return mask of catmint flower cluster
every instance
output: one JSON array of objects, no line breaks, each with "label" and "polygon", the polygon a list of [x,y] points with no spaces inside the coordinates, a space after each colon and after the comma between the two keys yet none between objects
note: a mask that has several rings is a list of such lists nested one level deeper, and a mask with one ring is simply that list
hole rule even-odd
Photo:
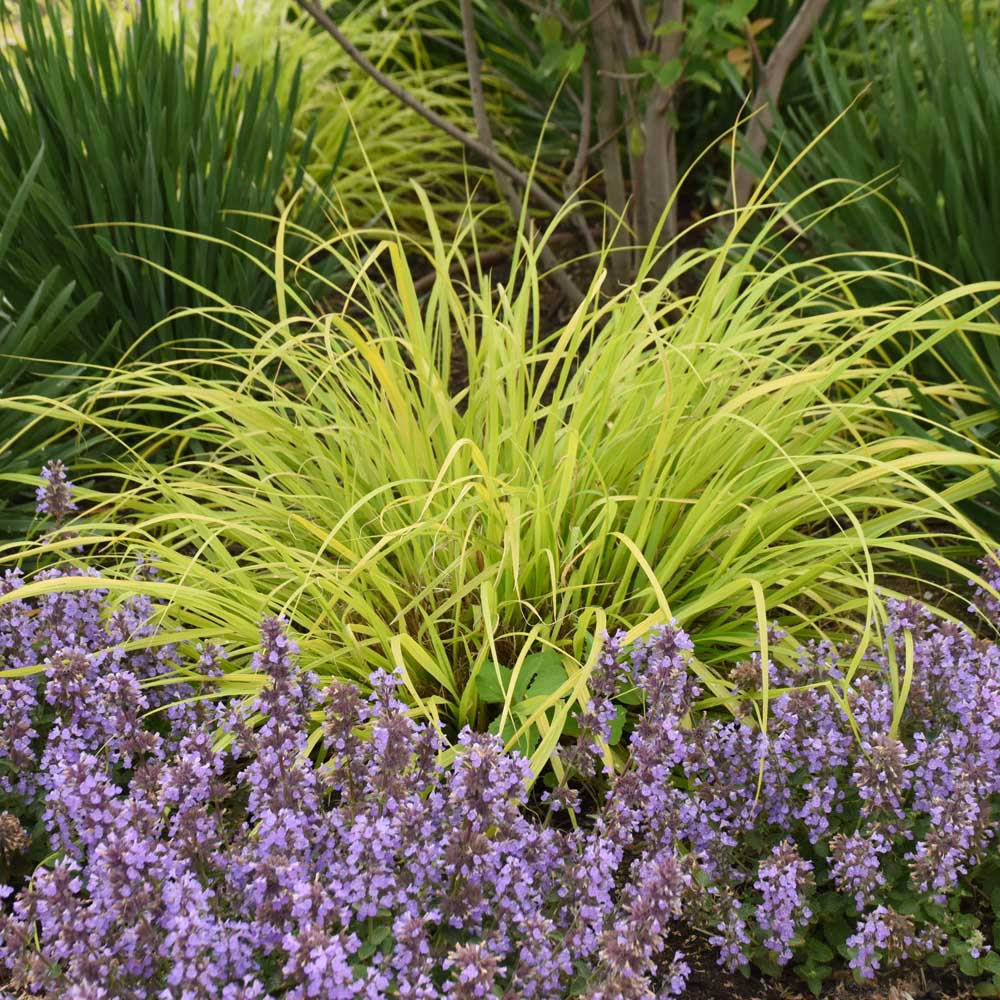
[{"label": "catmint flower cluster", "polygon": [[[375,674],[367,698],[340,681],[325,685],[296,665],[297,648],[282,620],[266,619],[252,666],[267,677],[259,694],[182,733],[144,729],[144,695],[95,706],[74,732],[71,753],[41,751],[39,784],[48,836],[59,857],[14,893],[0,924],[0,956],[13,988],[60,996],[70,987],[124,996],[442,997],[641,998],[674,996],[683,990],[689,970],[675,937],[680,920],[700,896],[697,859],[680,851],[672,836],[649,825],[640,843],[610,807],[592,827],[559,828],[535,816],[528,789],[532,774],[524,757],[505,752],[500,738],[466,729],[458,735],[453,763],[440,764],[443,740],[436,728],[414,722],[399,695],[399,674]],[[685,697],[676,669],[684,635],[663,633],[645,651],[637,683],[676,714],[672,696]],[[322,712],[328,745],[310,754],[308,718]],[[108,682],[118,679],[127,661],[105,663]],[[635,738],[636,759],[652,751]],[[53,727],[47,736],[61,747],[65,740]],[[41,673],[45,687],[61,680]]]},{"label": "catmint flower cluster", "polygon": [[50,517],[58,526],[67,518],[69,514],[77,509],[77,504],[72,499],[76,489],[68,479],[65,464],[58,460],[53,460],[46,464],[41,473],[42,484],[36,490],[37,513]]},{"label": "catmint flower cluster", "polygon": [[863,979],[874,979],[882,964],[882,957],[894,965],[906,958],[922,956],[940,946],[938,937],[932,928],[918,933],[912,919],[897,912],[889,907],[879,905],[866,915],[859,925],[856,933],[847,939],[848,945],[856,951],[850,962],[851,968],[856,969]]},{"label": "catmint flower cluster", "polygon": [[776,846],[769,857],[760,866],[755,886],[761,893],[762,899],[756,910],[756,919],[759,926],[766,934],[763,945],[774,953],[779,964],[785,964],[793,958],[789,943],[800,928],[807,925],[811,912],[805,901],[811,884],[812,865],[800,857],[794,843],[786,839]]},{"label": "catmint flower cluster", "polygon": [[[505,752],[498,737],[463,730],[450,765],[441,765],[442,734],[413,720],[399,695],[399,674],[375,674],[368,696],[337,680],[324,685],[296,665],[297,649],[283,621],[267,619],[252,666],[267,677],[257,698],[199,718],[178,712],[176,732],[144,728],[145,693],[129,683],[128,658],[107,656],[102,677],[110,693],[62,716],[33,741],[44,824],[59,858],[13,894],[0,925],[0,956],[15,987],[55,996],[72,984],[132,996],[243,996],[647,998],[682,994],[689,968],[679,943],[683,928],[704,927],[727,967],[745,965],[758,947],[784,965],[810,927],[818,872],[806,855],[815,829],[809,780],[825,777],[811,741],[821,718],[844,719],[815,690],[779,696],[766,735],[739,718],[693,717],[700,692],[685,665],[691,642],[677,626],[659,629],[627,651],[612,639],[615,661],[603,667],[640,691],[645,704],[628,741],[628,762],[608,783],[591,820],[575,805],[577,825],[550,823],[524,757]],[[996,793],[996,720],[985,722],[983,696],[997,686],[997,651],[956,632],[968,698],[981,701],[959,759],[941,756],[942,740],[955,750],[956,728],[928,729],[899,741],[906,753],[877,756],[874,732],[830,755],[827,768],[844,793],[827,801],[829,879],[856,907],[858,928],[848,941],[859,977],[941,945],[939,932],[916,925],[880,900],[883,857],[893,851],[906,857],[918,884],[925,858],[944,840],[956,861],[947,890],[988,844],[993,828],[965,808],[945,806],[940,791],[979,780],[986,804]],[[60,705],[86,679],[97,686],[85,663],[69,656],[40,675],[38,703]],[[914,705],[935,704],[955,694],[952,673],[939,657],[913,681]],[[916,843],[890,833],[899,817],[921,810],[928,834]],[[599,705],[572,761],[600,753]],[[781,767],[775,743],[800,778],[758,782],[759,766]],[[310,749],[309,719],[318,712],[324,719],[319,751]],[[937,643],[939,625],[922,622],[917,644]],[[219,667],[217,646],[200,651],[206,674]],[[5,817],[6,844],[22,844],[22,830]],[[877,794],[889,773],[901,782],[891,798]],[[747,844],[750,832],[772,846],[756,856]]]},{"label": "catmint flower cluster", "polygon": [[[65,591],[19,599],[26,578],[12,571],[0,580],[0,671],[15,671],[0,680],[0,872],[0,988],[47,996],[278,998],[458,998],[646,1000],[683,994],[690,971],[683,944],[693,930],[705,934],[726,969],[792,964],[832,897],[851,926],[842,939],[858,979],[944,949],[949,929],[918,915],[955,897],[994,847],[1000,790],[1000,648],[910,602],[888,601],[889,628],[869,649],[815,642],[769,661],[767,714],[760,712],[761,654],[733,670],[730,702],[705,704],[690,665],[692,639],[674,622],[627,646],[622,635],[607,636],[588,684],[591,700],[576,716],[579,737],[558,747],[559,775],[534,776],[525,757],[506,751],[500,737],[464,729],[450,736],[411,716],[398,672],[376,671],[365,690],[303,670],[288,622],[266,618],[250,666],[263,681],[255,698],[195,700],[189,687],[161,683],[184,653],[161,641],[152,604],[140,597],[113,604],[83,569],[35,575],[67,581]],[[226,670],[226,651],[208,642],[190,653],[192,672],[208,683]],[[611,768],[608,747],[623,687],[639,697]],[[910,661],[906,704],[897,712],[889,664]],[[989,949],[966,927],[978,955]],[[928,907],[898,905],[907,894]],[[788,638],[774,629],[771,650]]]}]

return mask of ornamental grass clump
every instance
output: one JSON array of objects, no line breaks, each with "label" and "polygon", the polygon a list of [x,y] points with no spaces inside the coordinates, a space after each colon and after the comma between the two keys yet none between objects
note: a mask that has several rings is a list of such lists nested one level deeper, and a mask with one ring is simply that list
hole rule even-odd
[{"label": "ornamental grass clump", "polygon": [[[865,311],[851,297],[856,276],[829,270],[823,262],[786,266],[765,241],[683,253],[661,281],[644,272],[633,286],[615,289],[599,267],[580,307],[556,323],[545,311],[539,242],[524,241],[500,281],[477,255],[475,226],[446,245],[428,208],[433,254],[397,235],[345,232],[321,247],[350,275],[349,289],[319,308],[299,296],[292,275],[311,260],[291,261],[276,244],[276,322],[251,317],[238,303],[209,313],[219,323],[252,322],[255,346],[212,355],[226,379],[203,378],[199,359],[121,368],[55,408],[39,400],[10,400],[5,405],[115,440],[124,457],[113,466],[88,464],[87,477],[105,487],[79,535],[113,578],[141,552],[156,555],[172,620],[181,632],[250,647],[261,618],[286,615],[299,637],[306,669],[365,686],[371,673],[402,667],[407,700],[454,735],[465,726],[496,731],[531,755],[536,774],[583,694],[582,682],[604,630],[643,630],[677,617],[697,644],[693,670],[721,698],[727,666],[748,656],[769,617],[800,638],[843,639],[868,612],[876,586],[892,587],[903,577],[946,582],[990,547],[957,507],[992,485],[997,459],[897,434],[891,416],[913,408],[905,360],[885,362],[878,350],[905,328],[928,349],[970,317],[943,317],[936,304]],[[919,478],[929,469],[955,463],[967,472],[959,484],[937,491]]]},{"label": "ornamental grass clump", "polygon": [[[795,668],[778,667],[763,650],[732,672],[739,717],[718,717],[691,672],[692,641],[676,624],[655,628],[634,644],[606,635],[591,671],[576,738],[557,747],[558,774],[532,788],[528,760],[505,750],[499,737],[463,729],[452,745],[400,701],[400,673],[378,672],[367,695],[340,679],[326,683],[297,665],[298,649],[283,620],[266,618],[249,669],[264,681],[245,699],[167,698],[162,638],[133,608],[110,607],[103,595],[18,598],[16,582],[0,595],[0,663],[5,669],[0,744],[21,754],[16,781],[4,778],[1,856],[48,855],[32,871],[6,876],[0,954],[10,987],[49,996],[342,997],[652,998],[682,994],[689,970],[684,951],[694,933],[708,938],[726,968],[778,972],[789,964],[817,991],[840,956],[863,981],[905,960],[959,964],[985,994],[1000,984],[990,925],[1000,900],[989,895],[1000,867],[994,842],[1000,799],[1000,648],[912,602],[889,601],[883,636],[870,644],[799,646]],[[608,745],[618,700],[638,700],[620,769],[609,767]],[[218,676],[220,649],[208,646],[189,657],[170,649],[179,680],[187,657],[208,682]],[[996,594],[979,588],[974,605],[992,615]],[[1000,581],[1000,563],[984,567],[991,589]],[[311,714],[323,718],[314,738],[305,722]],[[788,640],[772,628],[767,646]]]}]

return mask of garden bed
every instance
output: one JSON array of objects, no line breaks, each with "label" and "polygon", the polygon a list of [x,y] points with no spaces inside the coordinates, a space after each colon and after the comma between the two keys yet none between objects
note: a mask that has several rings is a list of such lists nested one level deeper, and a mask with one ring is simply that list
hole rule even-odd
[{"label": "garden bed", "polygon": [[1000,159],[1000,18],[996,5],[832,0],[635,3],[631,0],[227,0],[19,1],[0,22],[0,998],[22,1000],[918,1000],[1000,996],[1000,288],[994,232],[1000,189],[984,166]]}]

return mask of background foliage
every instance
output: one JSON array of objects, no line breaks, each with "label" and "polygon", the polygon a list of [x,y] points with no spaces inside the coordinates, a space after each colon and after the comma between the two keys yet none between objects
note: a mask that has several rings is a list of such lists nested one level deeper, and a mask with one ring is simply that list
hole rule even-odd
[{"label": "background foliage", "polygon": [[[46,363],[45,356],[72,352],[70,345],[79,325],[96,304],[97,294],[74,304],[74,283],[64,279],[56,265],[42,277],[33,294],[18,310],[6,296],[0,298],[0,400],[30,386],[36,395],[50,399],[68,393],[80,373],[80,366]],[[47,436],[42,427],[25,434],[26,417],[17,409],[0,408],[0,463],[9,470],[34,468],[51,453],[48,447],[44,456],[39,452]],[[0,231],[0,269],[5,268],[11,245],[20,238],[19,225],[24,204],[30,195],[45,154],[44,147],[37,154],[11,198]],[[0,516],[6,528],[16,535],[25,534],[30,524],[30,517],[11,522],[5,510],[11,498],[0,495]],[[60,449],[50,449],[53,457],[76,450],[71,440]]]},{"label": "background foliage", "polygon": [[[209,46],[205,31],[190,71],[184,63],[184,33],[168,43],[157,29],[153,7],[142,4],[129,30],[119,40],[106,6],[93,0],[72,0],[68,29],[58,9],[26,1],[20,5],[18,28],[24,44],[12,46],[0,64],[0,114],[5,138],[0,148],[0,208],[7,209],[20,178],[44,147],[32,189],[21,207],[18,241],[7,250],[2,278],[5,297],[16,312],[22,310],[43,276],[56,265],[74,280],[77,300],[96,294],[101,296],[86,321],[60,346],[66,358],[96,362],[121,358],[147,333],[177,311],[205,302],[221,291],[253,308],[265,308],[269,294],[259,265],[269,254],[276,200],[304,187],[310,142],[305,141],[290,179],[286,174],[286,153],[292,140],[292,127],[276,96],[275,72],[281,68],[278,54],[270,71],[254,71],[241,78],[230,58]],[[300,200],[298,218],[321,227],[323,210],[316,193],[306,190]],[[178,336],[160,329],[143,340],[142,350],[163,349]],[[189,314],[180,335],[205,336],[208,327]],[[296,75],[287,94],[293,108],[298,102],[299,83]]]},{"label": "background foliage", "polygon": [[[796,220],[806,228],[809,252],[840,253],[851,267],[875,245],[886,254],[880,266],[899,280],[871,283],[862,293],[884,300],[896,298],[922,299],[927,288],[938,291],[1000,278],[1000,254],[992,234],[1000,223],[1000,186],[994,166],[1000,151],[1000,16],[996,4],[888,4],[877,19],[857,3],[833,45],[821,40],[807,68],[811,90],[808,104],[789,105],[774,143],[781,142],[781,164],[796,162],[777,190],[780,198],[798,198],[811,188],[811,193],[797,202]],[[1000,348],[992,331],[970,322],[919,362],[920,376],[952,389],[934,402],[924,398],[922,432],[985,455],[1000,453],[1000,395],[996,382]],[[999,530],[1000,495],[995,491],[969,507],[969,512],[996,537]],[[814,135],[843,113],[826,138],[814,145]],[[956,299],[953,309],[965,309],[968,301]],[[907,433],[918,429],[916,424],[905,423]]]}]

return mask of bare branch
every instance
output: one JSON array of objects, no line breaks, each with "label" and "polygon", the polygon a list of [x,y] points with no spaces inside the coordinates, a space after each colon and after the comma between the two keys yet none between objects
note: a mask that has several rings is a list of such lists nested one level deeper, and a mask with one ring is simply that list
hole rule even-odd
[{"label": "bare branch", "polygon": [[748,48],[752,56],[756,71],[763,77],[765,69],[765,64],[749,20],[744,21],[744,33],[747,40]]},{"label": "bare branch", "polygon": [[509,176],[495,165],[492,158],[496,154],[491,127],[486,107],[485,96],[482,83],[481,66],[475,32],[474,17],[471,0],[460,0],[463,44],[469,80],[470,96],[479,141],[491,154],[490,160],[498,189],[508,203],[512,205],[515,220],[520,214],[519,200]]},{"label": "bare branch", "polygon": [[558,213],[563,206],[527,175],[490,146],[456,126],[450,121],[426,106],[390,77],[377,68],[340,30],[320,6],[311,0],[296,0],[300,7],[305,11],[329,34],[334,38],[344,51],[364,72],[405,105],[436,127],[461,143],[494,168],[522,186],[534,201],[552,213]]},{"label": "bare branch", "polygon": [[[572,167],[564,183],[563,192],[568,202],[576,204],[578,198],[578,189],[584,179],[590,157],[591,145],[593,97],[592,92],[592,73],[589,58],[585,56],[582,67],[583,85],[580,132],[576,156]],[[574,218],[589,253],[594,254],[598,252],[593,236],[582,212],[574,214]]]},{"label": "bare branch", "polygon": [[[473,96],[473,106],[480,138],[471,135],[425,105],[390,77],[378,69],[340,30],[324,10],[311,0],[296,0],[299,6],[311,16],[341,47],[345,52],[368,76],[416,113],[478,155],[492,167],[500,190],[510,204],[516,218],[521,214],[518,201],[510,180],[515,181],[525,189],[530,198],[553,214],[558,214],[564,207],[526,174],[496,151],[485,110],[478,53],[472,24],[465,25],[466,9],[463,1],[463,34]],[[543,247],[540,253],[543,264],[552,271],[552,278],[566,297],[576,306],[584,299],[583,294],[565,271],[549,248]],[[586,221],[573,212],[570,216],[586,231]],[[470,36],[473,56],[470,60]],[[468,12],[471,17],[471,5]]]},{"label": "bare branch", "polygon": [[623,126],[618,120],[619,90],[615,77],[622,67],[621,55],[616,42],[618,35],[616,20],[610,5],[599,0],[591,0],[592,37],[600,70],[598,77],[597,129],[602,170],[608,207],[614,217],[615,233],[612,252],[609,258],[609,269],[616,288],[628,279],[632,266],[626,223],[627,199],[622,158],[617,137]]},{"label": "bare branch", "polygon": [[592,72],[589,58],[585,56],[582,65],[583,90],[579,141],[576,156],[572,167],[564,185],[564,193],[567,197],[571,197],[582,181],[589,161],[592,126]]},{"label": "bare branch", "polygon": [[[640,210],[638,231],[640,243],[648,246],[655,241],[662,251],[651,266],[651,274],[658,278],[665,272],[674,252],[673,247],[678,228],[676,189],[678,185],[676,130],[670,122],[676,111],[677,83],[664,87],[656,81],[647,96],[644,117],[645,144],[642,156],[640,186],[638,193]],[[655,55],[662,67],[680,58],[683,35],[679,30],[660,36]],[[681,22],[683,15],[683,0],[660,0],[658,23]]]}]

